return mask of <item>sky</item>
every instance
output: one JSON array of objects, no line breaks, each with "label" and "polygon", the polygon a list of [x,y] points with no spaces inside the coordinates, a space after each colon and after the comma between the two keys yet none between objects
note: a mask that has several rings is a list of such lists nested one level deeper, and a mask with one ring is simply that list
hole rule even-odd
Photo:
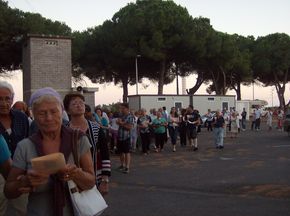
[{"label": "sky", "polygon": [[[264,36],[272,33],[281,32],[286,33],[290,35],[290,0],[174,0],[175,3],[187,8],[189,14],[196,18],[200,16],[209,18],[214,29],[231,34],[235,33],[246,36],[251,35],[255,37]],[[64,22],[71,27],[73,31],[82,31],[94,26],[101,25],[105,20],[110,19],[121,8],[134,1],[126,0],[8,0],[9,7],[16,8],[28,12],[38,13],[47,18]],[[99,92],[96,93],[96,104],[106,104],[120,101],[122,97],[122,89],[111,84],[99,85],[94,85],[88,79],[84,83],[89,86],[95,87],[99,87]],[[260,84],[253,87],[242,87],[242,99],[260,99],[267,100],[270,105],[278,105],[278,100],[275,92],[272,87],[263,88]],[[20,101],[22,97],[21,87],[22,85],[22,76],[20,72],[15,72],[13,77],[7,78],[16,88],[16,95]],[[151,83],[146,79],[142,84],[139,84],[139,94],[157,93],[157,84]],[[164,93],[169,94],[176,94],[176,82],[164,87]],[[195,76],[189,76],[186,81],[187,89],[194,85]],[[290,85],[288,84],[286,90],[285,98],[287,102],[290,97]],[[134,85],[129,88],[129,95],[136,93]],[[206,86],[202,86],[198,92],[200,94],[205,94]],[[235,94],[235,92],[231,91],[227,94]]]}]

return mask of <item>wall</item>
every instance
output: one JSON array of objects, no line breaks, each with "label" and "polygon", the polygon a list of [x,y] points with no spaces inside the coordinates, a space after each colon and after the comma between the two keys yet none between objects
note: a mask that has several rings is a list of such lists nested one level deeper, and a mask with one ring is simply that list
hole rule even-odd
[{"label": "wall", "polygon": [[23,55],[24,59],[23,64],[23,75],[24,101],[28,102],[31,95],[34,91],[40,88],[47,87],[51,87],[58,91],[63,97],[66,94],[71,91],[71,79],[72,75],[71,70],[72,70],[71,63],[71,38],[66,38],[46,36],[28,36],[27,40],[24,44],[23,49]]},{"label": "wall", "polygon": [[[190,95],[163,95],[159,96],[155,95],[139,95],[137,96],[129,96],[129,104],[130,108],[139,109],[144,107],[147,111],[153,108],[157,109],[165,106],[168,110],[175,105],[176,102],[180,102],[182,104],[182,108],[187,108],[190,103]],[[235,107],[235,96],[219,96],[213,95],[215,96],[207,95],[194,95],[192,99],[193,105],[195,109],[199,110],[201,114],[206,113],[208,109],[215,111],[218,109],[222,109],[222,102],[228,102],[229,107]],[[157,100],[159,99],[165,99],[163,100]],[[140,99],[140,105],[139,102],[139,97]]]}]

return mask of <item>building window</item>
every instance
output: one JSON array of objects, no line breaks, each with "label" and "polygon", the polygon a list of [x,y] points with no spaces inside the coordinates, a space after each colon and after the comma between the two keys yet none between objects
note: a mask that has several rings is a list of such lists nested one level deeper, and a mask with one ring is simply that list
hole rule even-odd
[{"label": "building window", "polygon": [[209,101],[214,101],[214,98],[213,97],[209,97],[208,100]]},{"label": "building window", "polygon": [[158,100],[156,101],[161,102],[166,101],[166,98],[164,97],[160,97],[156,99]]},{"label": "building window", "polygon": [[58,45],[58,41],[54,40],[46,40],[45,43],[47,45],[53,46],[57,46]]}]

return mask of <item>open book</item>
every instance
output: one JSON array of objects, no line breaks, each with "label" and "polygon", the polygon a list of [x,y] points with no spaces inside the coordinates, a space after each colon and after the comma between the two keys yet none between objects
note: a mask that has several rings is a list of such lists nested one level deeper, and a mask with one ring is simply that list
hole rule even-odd
[{"label": "open book", "polygon": [[52,153],[54,154],[49,154],[41,157],[33,158],[31,161],[33,170],[35,170],[43,173],[54,174],[56,173],[65,167],[66,164],[64,156],[62,153]]}]

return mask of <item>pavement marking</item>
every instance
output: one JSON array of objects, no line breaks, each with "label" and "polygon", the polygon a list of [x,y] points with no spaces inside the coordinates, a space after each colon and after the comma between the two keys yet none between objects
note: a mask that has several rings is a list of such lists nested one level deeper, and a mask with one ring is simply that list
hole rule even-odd
[{"label": "pavement marking", "polygon": [[271,146],[275,148],[286,147],[290,147],[290,145],[278,145],[276,146]]},{"label": "pavement marking", "polygon": [[222,160],[234,160],[234,158],[221,157],[219,158]]}]

